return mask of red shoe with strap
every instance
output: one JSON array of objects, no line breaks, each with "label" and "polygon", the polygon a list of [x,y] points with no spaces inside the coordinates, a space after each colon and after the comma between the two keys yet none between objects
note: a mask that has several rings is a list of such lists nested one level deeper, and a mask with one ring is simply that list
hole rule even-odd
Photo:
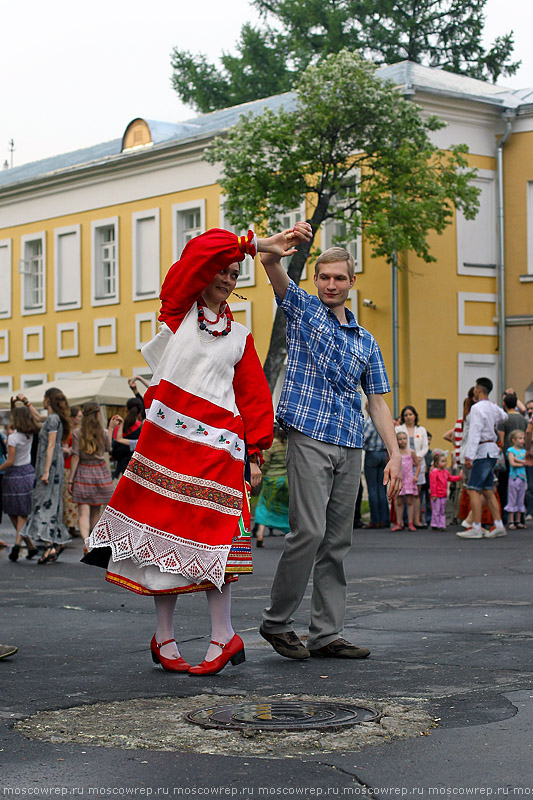
[{"label": "red shoe with strap", "polygon": [[154,634],[151,641],[150,646],[153,662],[161,664],[164,670],[176,672],[188,672],[191,666],[180,656],[177,658],[167,658],[161,655],[160,651],[163,646],[170,643],[175,642],[175,639],[171,639],[161,643],[158,643]]},{"label": "red shoe with strap", "polygon": [[245,653],[244,644],[240,636],[235,634],[229,642],[225,644],[211,640],[211,643],[218,646],[223,650],[222,654],[215,659],[210,661],[205,660],[196,666],[190,668],[189,674],[198,676],[203,675],[212,675],[221,671],[230,660],[233,666],[245,662]]}]

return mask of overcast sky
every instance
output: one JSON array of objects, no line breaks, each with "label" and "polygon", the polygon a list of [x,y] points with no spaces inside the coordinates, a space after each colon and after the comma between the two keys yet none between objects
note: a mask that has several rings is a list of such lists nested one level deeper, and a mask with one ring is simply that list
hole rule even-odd
[{"label": "overcast sky", "polygon": [[[193,117],[194,113],[180,103],[170,84],[170,54],[173,47],[207,54],[214,61],[223,50],[230,50],[237,39],[243,21],[258,21],[258,15],[247,0],[94,0],[81,4],[65,0],[24,0],[0,0],[0,166],[10,158],[9,141],[14,139],[13,165],[17,165],[60,153],[121,137],[128,123],[136,117],[175,122]],[[515,88],[533,85],[533,49],[530,42],[533,25],[533,3],[529,0],[487,0],[486,41],[491,43],[497,35],[514,30],[516,58],[524,62],[517,76],[500,80],[501,84]]]}]

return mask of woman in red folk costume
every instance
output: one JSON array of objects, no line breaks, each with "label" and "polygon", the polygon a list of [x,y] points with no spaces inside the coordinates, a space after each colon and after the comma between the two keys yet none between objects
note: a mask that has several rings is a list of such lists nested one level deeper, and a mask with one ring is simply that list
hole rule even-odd
[{"label": "woman in red folk costume", "polygon": [[[132,458],[111,500],[87,542],[89,550],[108,546],[112,549],[105,579],[132,591],[154,596],[158,625],[151,643],[152,659],[168,670],[196,675],[217,674],[230,660],[235,665],[245,660],[243,640],[233,631],[231,620],[231,584],[242,573],[252,572],[249,526],[249,509],[245,481],[246,454],[249,458],[252,486],[260,482],[261,451],[270,447],[273,433],[273,412],[270,392],[249,331],[234,321],[226,301],[237,283],[240,261],[248,254],[255,256],[257,251],[292,255],[293,247],[306,237],[297,230],[258,240],[252,232],[243,237],[215,228],[189,241],[180,259],[168,272],[161,291],[161,331],[142,350],[154,376],[145,396],[146,420]],[[178,594],[206,590],[211,617],[212,639],[203,662],[193,668],[181,657],[174,638],[173,615]]]}]

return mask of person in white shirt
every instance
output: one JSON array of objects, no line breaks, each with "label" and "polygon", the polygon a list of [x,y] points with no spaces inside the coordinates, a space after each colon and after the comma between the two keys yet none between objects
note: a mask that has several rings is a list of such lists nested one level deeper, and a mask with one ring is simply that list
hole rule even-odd
[{"label": "person in white shirt", "polygon": [[[474,389],[475,402],[470,412],[470,424],[465,454],[465,465],[470,471],[466,487],[469,497],[472,510],[472,526],[455,534],[462,538],[495,538],[505,536],[506,531],[502,521],[500,508],[494,492],[494,467],[498,458],[499,452],[497,427],[508,418],[505,411],[487,399],[493,387],[492,381],[487,377],[477,379]],[[483,529],[481,524],[482,512],[482,497],[484,497],[494,522],[490,530]]]},{"label": "person in white shirt", "polygon": [[38,550],[35,546],[30,536],[22,536],[21,532],[31,511],[34,480],[35,473],[31,461],[31,450],[33,434],[38,431],[38,425],[34,420],[29,409],[24,405],[15,405],[12,412],[12,425],[14,432],[10,433],[7,440],[8,456],[5,462],[0,465],[0,472],[3,476],[3,509],[9,516],[16,531],[16,541],[9,555],[9,560],[14,561],[18,559],[21,546],[24,539],[28,549],[26,558],[31,559],[37,554]]}]

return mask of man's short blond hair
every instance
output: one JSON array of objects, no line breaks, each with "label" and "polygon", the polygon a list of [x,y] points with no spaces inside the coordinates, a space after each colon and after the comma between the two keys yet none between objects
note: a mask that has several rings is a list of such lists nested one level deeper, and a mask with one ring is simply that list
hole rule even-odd
[{"label": "man's short blond hair", "polygon": [[318,277],[320,265],[333,263],[341,261],[345,261],[347,264],[348,274],[351,281],[353,279],[355,272],[355,262],[353,257],[345,248],[339,247],[331,247],[322,252],[315,264],[314,274]]}]

